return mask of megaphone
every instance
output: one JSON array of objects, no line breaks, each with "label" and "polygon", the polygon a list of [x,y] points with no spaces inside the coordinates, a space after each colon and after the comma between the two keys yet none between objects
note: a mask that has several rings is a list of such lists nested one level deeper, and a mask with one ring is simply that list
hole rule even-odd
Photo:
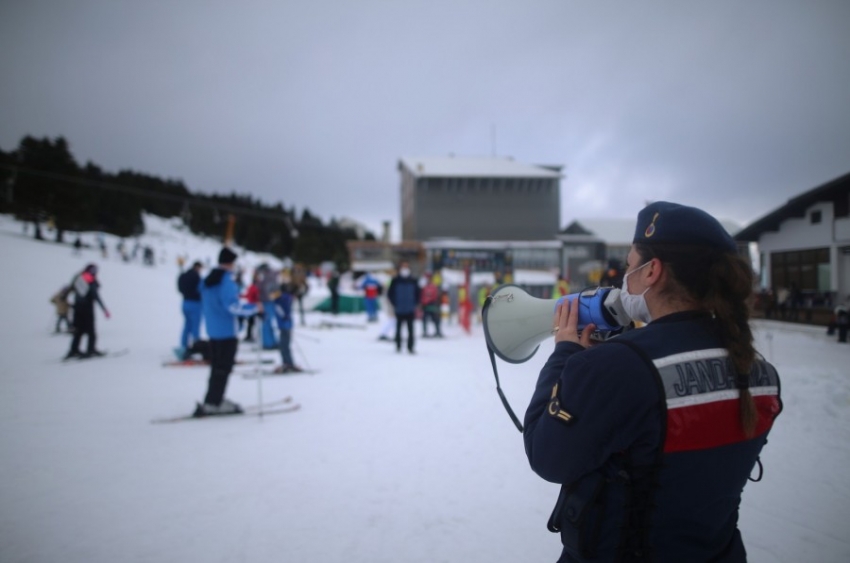
[{"label": "megaphone", "polygon": [[567,295],[559,299],[542,299],[533,297],[519,286],[508,284],[497,288],[487,299],[482,310],[482,321],[487,345],[498,357],[507,362],[516,364],[526,362],[536,353],[540,343],[554,334],[552,321],[556,306],[565,299],[579,302],[579,331],[589,324],[595,324],[597,332],[614,332],[620,330],[631,322],[620,301],[620,289],[608,287],[598,287]]}]

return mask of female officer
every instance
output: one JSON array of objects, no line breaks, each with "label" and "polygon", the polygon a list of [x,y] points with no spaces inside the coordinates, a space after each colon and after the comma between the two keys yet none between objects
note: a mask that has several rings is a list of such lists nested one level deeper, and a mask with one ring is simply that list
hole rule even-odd
[{"label": "female officer", "polygon": [[633,319],[649,324],[591,348],[592,324],[578,334],[578,306],[567,302],[555,309],[555,350],[541,372],[525,418],[525,448],[533,470],[548,481],[563,484],[548,529],[559,532],[564,546],[560,562],[596,561],[745,562],[746,554],[737,523],[742,490],[757,463],[773,422],[780,411],[779,378],[774,368],[754,352],[746,302],[752,287],[752,270],[737,254],[735,242],[715,219],[699,209],[658,201],[640,211],[621,294],[624,307]]}]

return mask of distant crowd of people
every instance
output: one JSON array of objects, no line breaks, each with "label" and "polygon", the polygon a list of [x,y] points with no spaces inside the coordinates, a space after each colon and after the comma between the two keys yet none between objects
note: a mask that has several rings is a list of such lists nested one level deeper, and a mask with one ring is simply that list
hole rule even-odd
[{"label": "distant crowd of people", "polygon": [[794,322],[812,322],[816,306],[821,310],[826,309],[832,312],[827,327],[827,335],[838,335],[838,342],[847,342],[847,333],[850,326],[850,297],[841,298],[841,296],[834,298],[829,294],[812,294],[801,291],[796,284],[792,283],[790,287],[780,286],[775,292],[768,288],[762,289],[756,296],[755,308],[762,311],[765,318]]},{"label": "distant crowd of people", "polygon": [[[124,239],[119,239],[115,246],[115,252],[121,261],[129,263],[139,260],[146,265],[155,266],[155,251],[150,245],[143,245],[136,239],[131,249],[126,243]],[[104,233],[98,233],[96,236],[96,245],[102,259],[109,259],[109,252]],[[81,255],[84,248],[90,247],[83,242],[82,238],[78,235],[75,239],[72,245],[74,255]]]},{"label": "distant crowd of people", "polygon": [[[259,349],[280,351],[281,363],[275,370],[279,373],[297,373],[302,371],[292,355],[292,333],[296,317],[305,325],[304,299],[310,289],[307,269],[301,266],[278,270],[265,263],[255,268],[247,287],[242,281],[244,273],[236,264],[237,254],[225,246],[219,253],[217,264],[204,276],[204,264],[197,260],[178,276],[177,288],[182,296],[182,312],[184,320],[177,353],[181,360],[190,361],[198,356],[211,367],[208,387],[203,402],[197,405],[196,415],[203,416],[241,412],[240,406],[224,397],[227,381],[234,365],[239,340],[256,343]],[[393,342],[397,352],[416,353],[415,320],[422,319],[421,336],[427,338],[443,338],[442,325],[452,307],[449,288],[443,285],[439,274],[427,272],[418,277],[414,276],[409,263],[401,262],[391,277],[381,277],[367,272],[352,286],[362,294],[367,323],[379,322],[379,311],[383,311],[385,321],[378,339]],[[74,336],[65,359],[96,357],[104,354],[97,347],[95,310],[98,306],[108,320],[110,313],[101,297],[97,265],[91,262],[51,298],[56,310],[55,332],[68,332]],[[787,290],[781,289],[776,297],[779,307],[770,306],[769,311],[779,311],[779,318],[793,320],[799,292],[793,287]],[[846,342],[850,321],[850,307],[844,302],[836,307],[828,331],[831,335],[837,332],[839,342]],[[340,313],[340,273],[333,269],[326,276],[326,284],[330,294],[329,311],[335,315]],[[556,298],[570,294],[570,282],[560,276],[552,288],[551,297]],[[483,283],[477,289],[478,309],[495,286]],[[622,280],[622,273],[616,268],[605,275]],[[206,330],[207,340],[202,340],[202,323]],[[86,337],[86,348],[81,346]]]}]

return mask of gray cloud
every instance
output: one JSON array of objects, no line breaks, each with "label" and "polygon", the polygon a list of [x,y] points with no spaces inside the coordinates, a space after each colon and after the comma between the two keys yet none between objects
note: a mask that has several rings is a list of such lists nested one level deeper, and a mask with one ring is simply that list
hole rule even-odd
[{"label": "gray cloud", "polygon": [[717,2],[699,6],[664,2],[635,3],[546,1],[514,2],[190,2],[113,3],[104,1],[3,3],[0,16],[0,147],[9,151],[26,134],[67,137],[78,160],[91,160],[114,172],[124,167],[185,181],[194,190],[246,192],[328,217],[345,215],[361,219],[377,231],[385,218],[399,230],[398,158],[405,155],[490,154],[495,141],[496,152],[525,162],[566,164],[562,193],[562,224],[576,217],[633,217],[644,201],[665,198],[701,206],[718,215],[747,224],[796,194],[850,170],[850,38],[850,4],[843,2]]}]

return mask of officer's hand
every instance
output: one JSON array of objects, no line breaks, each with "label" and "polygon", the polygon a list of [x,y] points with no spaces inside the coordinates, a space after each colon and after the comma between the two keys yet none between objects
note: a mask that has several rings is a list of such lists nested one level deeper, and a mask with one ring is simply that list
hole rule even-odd
[{"label": "officer's hand", "polygon": [[591,323],[586,326],[579,336],[578,330],[579,306],[577,300],[564,299],[556,308],[553,324],[553,332],[556,344],[559,342],[574,342],[586,348],[591,345],[590,335],[596,330],[596,325]]}]

